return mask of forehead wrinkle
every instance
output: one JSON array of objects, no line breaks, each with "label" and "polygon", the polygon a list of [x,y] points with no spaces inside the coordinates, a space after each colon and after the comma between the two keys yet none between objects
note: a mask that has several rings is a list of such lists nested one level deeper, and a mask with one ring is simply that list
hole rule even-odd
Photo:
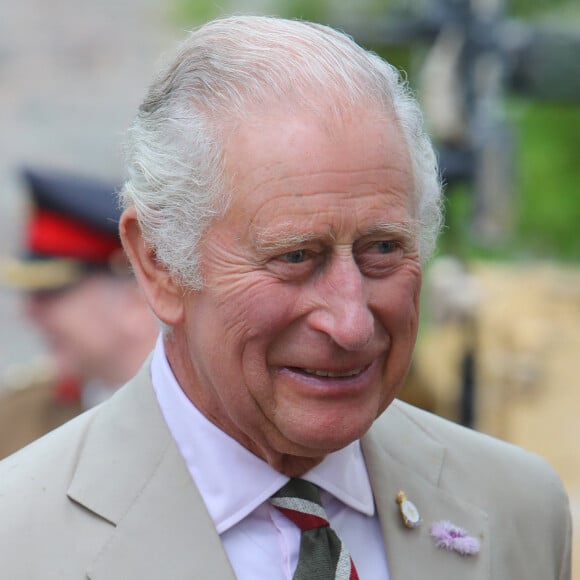
[{"label": "forehead wrinkle", "polygon": [[[352,177],[350,187],[357,187],[357,195],[363,195],[367,192],[372,193],[377,192],[377,185],[383,181],[384,177],[377,176],[373,178],[367,176],[369,172],[393,174],[400,174],[407,177],[408,173],[407,168],[395,165],[391,167],[375,166],[358,169],[350,168],[342,168],[322,169],[315,172],[302,168],[303,172],[295,171],[291,165],[283,175],[270,175],[270,169],[281,167],[286,170],[285,160],[260,168],[259,185],[262,189],[274,184],[278,187],[281,178],[285,181],[289,190],[287,196],[302,195],[302,190],[292,191],[293,182],[302,180],[306,176],[314,181],[319,180],[325,181],[329,178],[340,176]],[[323,194],[333,195],[347,192],[343,191],[319,191]],[[379,191],[391,192],[392,185],[380,187]],[[412,184],[405,183],[405,189],[412,192]],[[357,175],[365,175],[366,179],[357,181]]]}]

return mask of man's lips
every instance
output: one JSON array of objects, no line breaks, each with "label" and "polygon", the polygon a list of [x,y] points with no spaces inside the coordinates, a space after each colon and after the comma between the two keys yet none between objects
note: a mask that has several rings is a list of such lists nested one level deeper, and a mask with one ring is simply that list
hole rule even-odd
[{"label": "man's lips", "polygon": [[307,377],[311,377],[315,379],[355,379],[362,375],[371,367],[373,363],[370,363],[360,366],[342,369],[315,368],[292,366],[281,367],[291,373],[301,375]]},{"label": "man's lips", "polygon": [[288,366],[278,367],[278,375],[282,382],[279,388],[288,388],[294,396],[315,397],[330,397],[335,396],[340,398],[356,396],[367,391],[380,380],[380,358],[366,364],[361,361],[352,366],[330,366],[325,368],[321,365],[312,367]]},{"label": "man's lips", "polygon": [[345,378],[352,377],[358,375],[363,372],[368,366],[364,367],[361,367],[349,370],[341,371],[336,371],[313,369],[303,368],[305,369],[296,369],[307,374],[325,378]]}]

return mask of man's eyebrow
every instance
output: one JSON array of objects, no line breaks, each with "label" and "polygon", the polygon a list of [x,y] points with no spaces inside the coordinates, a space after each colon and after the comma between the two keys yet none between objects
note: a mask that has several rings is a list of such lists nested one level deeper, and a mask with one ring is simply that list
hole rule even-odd
[{"label": "man's eyebrow", "polygon": [[[313,232],[297,232],[294,225],[290,224],[279,225],[274,228],[268,228],[266,227],[254,230],[253,243],[254,247],[260,252],[273,252],[287,250],[290,248],[310,243],[315,240],[321,240],[321,234]],[[332,240],[332,236],[329,231],[328,238]]]},{"label": "man's eyebrow", "polygon": [[416,221],[412,220],[408,220],[400,222],[385,222],[376,224],[366,232],[363,232],[363,236],[371,236],[380,235],[404,237],[406,238],[413,239],[416,237],[418,230],[418,225]]},{"label": "man's eyebrow", "polygon": [[386,222],[377,224],[362,235],[363,238],[376,238],[393,239],[399,243],[405,251],[412,251],[416,246],[418,241],[419,223],[415,220],[409,220],[400,222]]},{"label": "man's eyebrow", "polygon": [[[325,240],[332,241],[337,238],[335,234],[330,228],[326,233],[314,232],[296,232],[294,224],[288,223],[271,228],[265,227],[254,230],[253,245],[260,253],[266,253],[287,250],[291,248],[310,243]],[[416,221],[405,221],[401,222],[387,222],[375,224],[370,228],[361,232],[359,237],[396,237],[407,243],[411,243],[415,240],[418,230]]]}]

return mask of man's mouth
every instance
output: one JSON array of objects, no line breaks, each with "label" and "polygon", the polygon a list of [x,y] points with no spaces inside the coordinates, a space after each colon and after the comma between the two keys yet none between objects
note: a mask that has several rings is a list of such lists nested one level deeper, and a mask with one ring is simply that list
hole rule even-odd
[{"label": "man's mouth", "polygon": [[361,367],[355,369],[344,371],[333,371],[313,369],[306,369],[300,369],[307,374],[327,378],[343,378],[356,376],[364,371],[366,367]]}]

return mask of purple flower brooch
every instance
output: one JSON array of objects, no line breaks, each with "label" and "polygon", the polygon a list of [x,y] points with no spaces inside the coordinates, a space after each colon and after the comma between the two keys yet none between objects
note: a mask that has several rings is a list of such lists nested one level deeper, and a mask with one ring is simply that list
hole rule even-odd
[{"label": "purple flower brooch", "polygon": [[479,539],[470,535],[463,529],[455,525],[448,521],[441,521],[432,524],[430,532],[435,541],[437,547],[448,550],[453,551],[465,556],[474,555],[479,553],[481,545]]}]

